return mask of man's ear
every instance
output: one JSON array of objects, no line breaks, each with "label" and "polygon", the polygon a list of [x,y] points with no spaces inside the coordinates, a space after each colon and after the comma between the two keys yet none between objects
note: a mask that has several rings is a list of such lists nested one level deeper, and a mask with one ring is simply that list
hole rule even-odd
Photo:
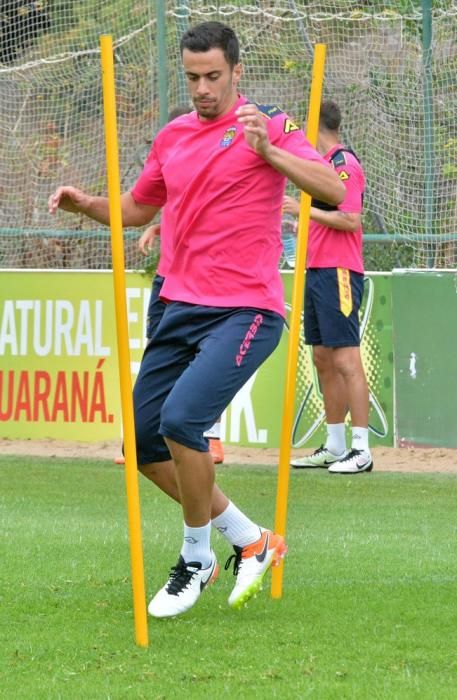
[{"label": "man's ear", "polygon": [[242,65],[243,64],[239,63],[234,66],[232,76],[232,83],[235,87],[237,85],[242,75],[243,69],[242,70]]}]

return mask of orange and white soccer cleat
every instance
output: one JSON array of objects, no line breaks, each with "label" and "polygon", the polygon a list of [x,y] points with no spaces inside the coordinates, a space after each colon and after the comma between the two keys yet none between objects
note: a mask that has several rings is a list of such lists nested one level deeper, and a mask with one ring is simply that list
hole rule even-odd
[{"label": "orange and white soccer cleat", "polygon": [[236,577],[236,582],[227,602],[232,608],[239,609],[261,589],[264,576],[271,567],[278,565],[287,552],[287,546],[283,537],[268,530],[263,530],[260,539],[253,543],[242,548],[234,546],[235,553],[226,562],[225,568],[228,569],[233,558],[234,566],[233,572]]}]

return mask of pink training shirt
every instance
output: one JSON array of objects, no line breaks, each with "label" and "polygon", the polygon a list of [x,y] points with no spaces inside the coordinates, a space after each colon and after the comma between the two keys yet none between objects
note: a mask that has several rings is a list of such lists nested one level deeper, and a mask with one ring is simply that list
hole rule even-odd
[{"label": "pink training shirt", "polygon": [[168,207],[164,207],[161,211],[160,226],[160,257],[157,269],[157,274],[166,277],[173,259],[173,246],[172,233],[170,225]]},{"label": "pink training shirt", "polygon": [[[334,229],[310,220],[307,260],[307,268],[327,268],[336,267],[345,268],[360,273],[364,272],[362,249],[362,226],[355,232]],[[346,195],[342,203],[338,205],[337,210],[348,213],[361,213],[363,206],[363,194],[365,187],[365,176],[361,165],[352,153],[345,151],[336,156],[335,169],[346,188]],[[345,146],[337,144],[323,157],[328,163],[334,153]]]},{"label": "pink training shirt", "polygon": [[[201,120],[196,112],[183,115],[164,127],[156,137],[142,173],[131,192],[135,201],[154,206],[167,206],[166,234],[173,252],[162,290],[162,298],[194,304],[221,307],[251,307],[270,310],[284,315],[283,289],[278,268],[282,247],[280,235],[282,205],[286,178],[259,156],[247,143],[234,111],[248,100],[241,96],[228,114],[212,120]],[[305,138],[303,132],[276,106],[258,106],[265,117],[271,143],[304,159],[326,163]]]}]

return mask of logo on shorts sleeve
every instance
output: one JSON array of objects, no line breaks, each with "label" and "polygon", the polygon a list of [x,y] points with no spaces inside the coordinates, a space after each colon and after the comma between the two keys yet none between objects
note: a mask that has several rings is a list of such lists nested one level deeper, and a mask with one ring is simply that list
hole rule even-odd
[{"label": "logo on shorts sleeve", "polygon": [[232,143],[236,135],[237,130],[237,126],[230,126],[225,132],[220,142],[220,147],[225,148],[229,147]]}]

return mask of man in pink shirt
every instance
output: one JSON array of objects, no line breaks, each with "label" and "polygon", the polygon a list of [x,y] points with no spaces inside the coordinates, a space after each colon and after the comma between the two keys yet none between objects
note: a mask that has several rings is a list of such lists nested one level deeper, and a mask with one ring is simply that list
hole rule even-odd
[{"label": "man in pink shirt", "polygon": [[[277,345],[283,329],[284,301],[279,273],[281,209],[286,177],[315,197],[335,205],[344,199],[344,187],[336,174],[305,139],[301,131],[279,108],[250,103],[236,91],[241,74],[238,39],[230,28],[218,22],[205,22],[185,32],[180,43],[182,61],[195,112],[177,118],[157,135],[143,171],[131,192],[122,195],[123,222],[127,226],[148,224],[166,202],[173,254],[160,295],[167,305],[152,342],[146,349],[133,393],[139,469],[182,505],[184,520],[184,536],[180,556],[166,583],[149,604],[149,612],[156,617],[172,617],[188,610],[217,573],[216,557],[210,546],[211,524],[224,534],[234,546],[236,582],[228,603],[237,609],[259,590],[266,571],[287,552],[283,538],[253,523],[215,486],[214,467],[203,434]],[[60,187],[50,199],[49,208],[85,213],[100,222],[109,223],[108,200],[101,197],[91,197],[72,187]]]},{"label": "man in pink shirt", "polygon": [[[362,233],[361,218],[365,178],[362,167],[355,154],[340,143],[339,131],[341,115],[338,105],[330,100],[325,100],[321,107],[318,137],[318,150],[328,162],[332,164],[346,188],[345,199],[335,208],[317,200],[312,201],[307,260],[304,325],[306,342],[313,346],[313,358],[318,374],[324,400],[327,424],[327,438],[325,444],[308,457],[295,459],[290,462],[295,468],[324,467],[331,473],[359,473],[373,469],[373,463],[368,443],[368,427],[369,393],[360,353],[359,310],[363,293],[363,280]],[[349,409],[352,425],[352,443],[350,451],[346,449],[345,427],[344,420]],[[284,207],[289,212],[297,209],[287,197]]]}]

